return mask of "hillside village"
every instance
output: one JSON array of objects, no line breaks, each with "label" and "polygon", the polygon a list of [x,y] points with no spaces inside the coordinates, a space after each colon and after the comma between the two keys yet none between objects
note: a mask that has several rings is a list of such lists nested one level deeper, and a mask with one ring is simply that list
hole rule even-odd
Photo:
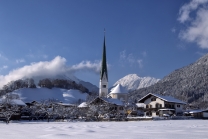
[{"label": "hillside village", "polygon": [[[11,82],[7,85],[4,85],[3,89],[0,92],[1,96],[0,103],[0,119],[9,123],[10,120],[46,120],[49,122],[59,120],[70,120],[93,121],[122,121],[143,120],[166,119],[184,119],[195,118],[208,119],[208,109],[200,109],[191,105],[184,101],[173,97],[164,93],[165,94],[156,94],[153,92],[144,95],[139,99],[132,99],[132,95],[127,88],[118,82],[109,92],[108,81],[108,73],[106,53],[105,36],[104,39],[103,49],[101,69],[100,74],[99,93],[94,92],[89,90],[81,84],[76,83],[75,81],[60,79],[56,79],[52,80],[48,79],[43,79],[39,81],[38,86],[36,86],[33,79],[19,80]],[[150,80],[152,86],[152,81],[156,82],[161,81],[155,79]],[[48,98],[53,93],[54,98]],[[37,90],[35,91],[31,92],[31,90]]]}]

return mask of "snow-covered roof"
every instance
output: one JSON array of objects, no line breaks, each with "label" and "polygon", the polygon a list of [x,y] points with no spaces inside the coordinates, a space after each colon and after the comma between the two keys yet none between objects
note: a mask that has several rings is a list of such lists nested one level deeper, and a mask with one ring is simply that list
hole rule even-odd
[{"label": "snow-covered roof", "polygon": [[121,93],[128,93],[128,92],[121,84],[117,84],[112,90],[110,93],[110,94]]},{"label": "snow-covered roof", "polygon": [[203,111],[201,110],[192,110],[190,111],[188,112],[193,114],[194,113],[201,113]]},{"label": "snow-covered roof", "polygon": [[159,109],[159,111],[165,111],[174,110],[175,112],[175,109]]},{"label": "snow-covered roof", "polygon": [[108,99],[110,98],[105,98],[105,100],[112,104],[120,105],[120,106],[124,105],[122,101],[118,99],[112,99],[114,98]]},{"label": "snow-covered roof", "polygon": [[75,104],[63,103],[56,103],[56,104],[64,106],[71,106],[72,107],[77,106]]},{"label": "snow-covered roof", "polygon": [[[26,106],[26,105],[22,100],[18,99],[13,99],[9,101],[11,102],[9,103],[16,105],[22,106]],[[0,99],[0,103],[1,103],[6,100],[4,99]]]},{"label": "snow-covered roof", "polygon": [[186,104],[186,103],[173,97],[169,96],[165,96],[151,93],[148,94],[139,100],[139,102],[144,102],[146,98],[150,97],[151,95],[161,99],[167,102],[170,102],[182,104]]},{"label": "snow-covered roof", "polygon": [[146,106],[145,105],[144,103],[136,103],[136,106],[140,108],[144,107],[143,108]]},{"label": "snow-covered roof", "polygon": [[80,108],[84,108],[88,107],[87,103],[85,102],[81,103],[78,107]]},{"label": "snow-covered roof", "polygon": [[91,103],[93,103],[95,100],[100,99],[108,103],[122,106],[125,104],[120,100],[118,99],[106,98],[96,97],[95,99],[90,102]]}]

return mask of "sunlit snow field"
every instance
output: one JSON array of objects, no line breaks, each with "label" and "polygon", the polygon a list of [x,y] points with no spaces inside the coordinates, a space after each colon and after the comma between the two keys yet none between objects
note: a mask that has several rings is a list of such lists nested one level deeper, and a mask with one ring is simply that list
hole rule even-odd
[{"label": "sunlit snow field", "polygon": [[144,139],[162,139],[160,138],[167,139],[208,139],[208,120],[165,120],[163,121],[143,121],[121,122],[48,122],[50,123],[44,122],[18,122],[6,124],[2,122],[0,124],[0,139],[70,139],[91,139],[95,138],[102,139]]}]

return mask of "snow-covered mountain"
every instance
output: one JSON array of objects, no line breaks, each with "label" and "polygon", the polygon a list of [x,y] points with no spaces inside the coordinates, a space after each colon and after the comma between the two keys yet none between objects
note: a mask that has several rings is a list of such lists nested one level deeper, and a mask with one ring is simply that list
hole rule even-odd
[{"label": "snow-covered mountain", "polygon": [[157,79],[152,77],[140,77],[136,74],[131,74],[127,75],[120,79],[115,83],[114,84],[113,86],[117,86],[115,85],[120,84],[124,87],[129,91],[133,90],[147,87],[152,85],[158,82],[161,79]]},{"label": "snow-covered mountain", "polygon": [[178,99],[188,103],[197,108],[198,107],[202,109],[207,109],[208,107],[208,54],[205,54],[204,56],[199,59],[195,62],[179,69],[177,69],[170,73],[170,74],[166,76],[157,83],[151,86],[146,88],[142,88],[138,90],[134,91],[131,92],[131,98],[135,99],[139,99],[149,93],[153,92],[157,94],[172,96]]}]

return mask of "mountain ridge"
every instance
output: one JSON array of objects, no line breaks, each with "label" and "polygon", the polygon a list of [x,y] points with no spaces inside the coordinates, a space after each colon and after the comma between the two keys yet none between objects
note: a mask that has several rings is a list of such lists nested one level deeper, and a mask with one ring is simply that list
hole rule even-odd
[{"label": "mountain ridge", "polygon": [[121,84],[124,88],[125,87],[126,90],[131,91],[137,89],[144,88],[152,85],[158,82],[161,79],[157,79],[152,77],[140,77],[136,74],[129,74],[125,76],[120,79],[114,83],[113,87],[117,85],[117,84]]},{"label": "mountain ridge", "polygon": [[206,54],[195,62],[181,68],[175,70],[155,84],[146,88],[142,88],[131,92],[130,97],[135,99],[136,98],[137,100],[143,96],[149,93],[153,93],[165,95],[169,95],[179,99],[191,105],[201,108],[205,109],[208,108],[208,54]]}]

